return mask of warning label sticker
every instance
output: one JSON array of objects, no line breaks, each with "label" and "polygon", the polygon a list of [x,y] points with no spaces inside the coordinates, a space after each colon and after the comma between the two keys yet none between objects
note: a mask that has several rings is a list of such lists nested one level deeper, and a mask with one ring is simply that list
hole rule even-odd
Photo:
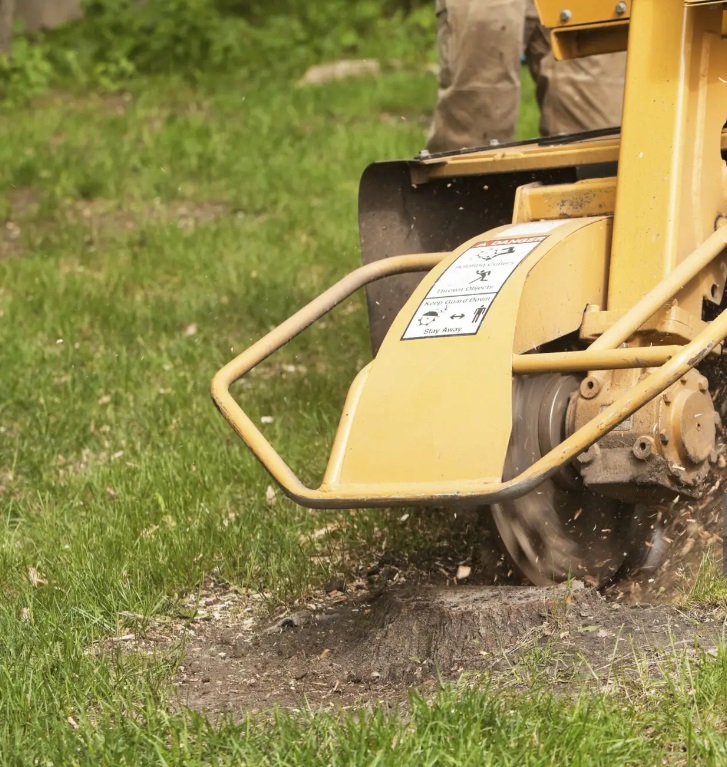
[{"label": "warning label sticker", "polygon": [[435,337],[473,335],[477,333],[490,306],[504,284],[523,259],[545,240],[547,236],[525,236],[500,239],[477,243],[462,254],[442,273],[420,304],[402,336],[402,340],[408,340]]}]

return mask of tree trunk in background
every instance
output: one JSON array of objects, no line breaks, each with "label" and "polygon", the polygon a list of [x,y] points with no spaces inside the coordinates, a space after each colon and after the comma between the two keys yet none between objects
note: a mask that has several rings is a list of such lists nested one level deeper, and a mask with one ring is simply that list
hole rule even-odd
[{"label": "tree trunk in background", "polygon": [[13,22],[15,7],[15,0],[0,0],[0,54],[9,54],[12,42],[12,36]]},{"label": "tree trunk in background", "polygon": [[[23,21],[25,29],[30,32],[36,32],[42,29],[54,29],[72,20],[79,18],[82,14],[81,4],[80,0],[9,0],[15,3],[15,15]],[[8,0],[0,0],[0,6]]]}]

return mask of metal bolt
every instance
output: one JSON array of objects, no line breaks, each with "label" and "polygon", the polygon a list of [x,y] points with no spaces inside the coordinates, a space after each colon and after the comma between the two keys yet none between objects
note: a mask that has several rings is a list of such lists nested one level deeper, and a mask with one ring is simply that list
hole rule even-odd
[{"label": "metal bolt", "polygon": [[586,399],[592,399],[596,397],[601,390],[601,384],[599,380],[593,376],[588,376],[581,382],[580,389],[581,395]]},{"label": "metal bolt", "polygon": [[632,451],[635,457],[640,460],[645,460],[652,454],[654,445],[652,438],[648,436],[640,436],[635,442],[632,448]]},{"label": "metal bolt", "polygon": [[618,15],[623,15],[627,10],[627,3],[625,2],[618,2],[616,6],[615,7],[615,13]]},{"label": "metal bolt", "polygon": [[698,382],[698,387],[700,392],[707,392],[709,387],[708,381],[706,377],[701,377]]},{"label": "metal bolt", "polygon": [[566,23],[570,21],[572,17],[572,13],[571,10],[567,9],[563,9],[560,14],[560,21],[564,23]]},{"label": "metal bolt", "polygon": [[672,403],[673,399],[672,393],[669,391],[665,391],[662,398],[666,405],[670,405]]}]

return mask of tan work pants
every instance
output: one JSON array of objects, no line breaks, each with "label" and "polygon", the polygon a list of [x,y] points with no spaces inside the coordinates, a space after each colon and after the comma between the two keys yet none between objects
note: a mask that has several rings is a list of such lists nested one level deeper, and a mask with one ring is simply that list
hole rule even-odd
[{"label": "tan work pants", "polygon": [[536,83],[536,92],[541,111],[540,134],[549,135],[618,126],[621,122],[626,53],[616,53],[560,62],[555,61],[550,48],[548,32],[540,23],[532,0],[437,0],[437,29],[440,60],[440,91],[427,144],[431,152],[486,145],[493,139],[505,143],[514,139],[520,100],[521,57],[524,52],[531,73]]}]

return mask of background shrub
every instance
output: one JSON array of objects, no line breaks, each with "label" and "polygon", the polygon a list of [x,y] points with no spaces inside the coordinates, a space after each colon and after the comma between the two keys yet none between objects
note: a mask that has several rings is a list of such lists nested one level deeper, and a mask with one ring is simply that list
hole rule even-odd
[{"label": "background shrub", "polygon": [[259,79],[270,75],[299,77],[308,65],[343,57],[374,57],[389,61],[422,61],[434,55],[434,14],[432,4],[426,0],[266,0],[85,0],[84,18],[61,29],[28,38],[19,29],[10,58],[0,58],[0,98],[6,102],[26,98],[56,84],[117,88],[133,76],[174,74],[189,78],[231,72]]}]

